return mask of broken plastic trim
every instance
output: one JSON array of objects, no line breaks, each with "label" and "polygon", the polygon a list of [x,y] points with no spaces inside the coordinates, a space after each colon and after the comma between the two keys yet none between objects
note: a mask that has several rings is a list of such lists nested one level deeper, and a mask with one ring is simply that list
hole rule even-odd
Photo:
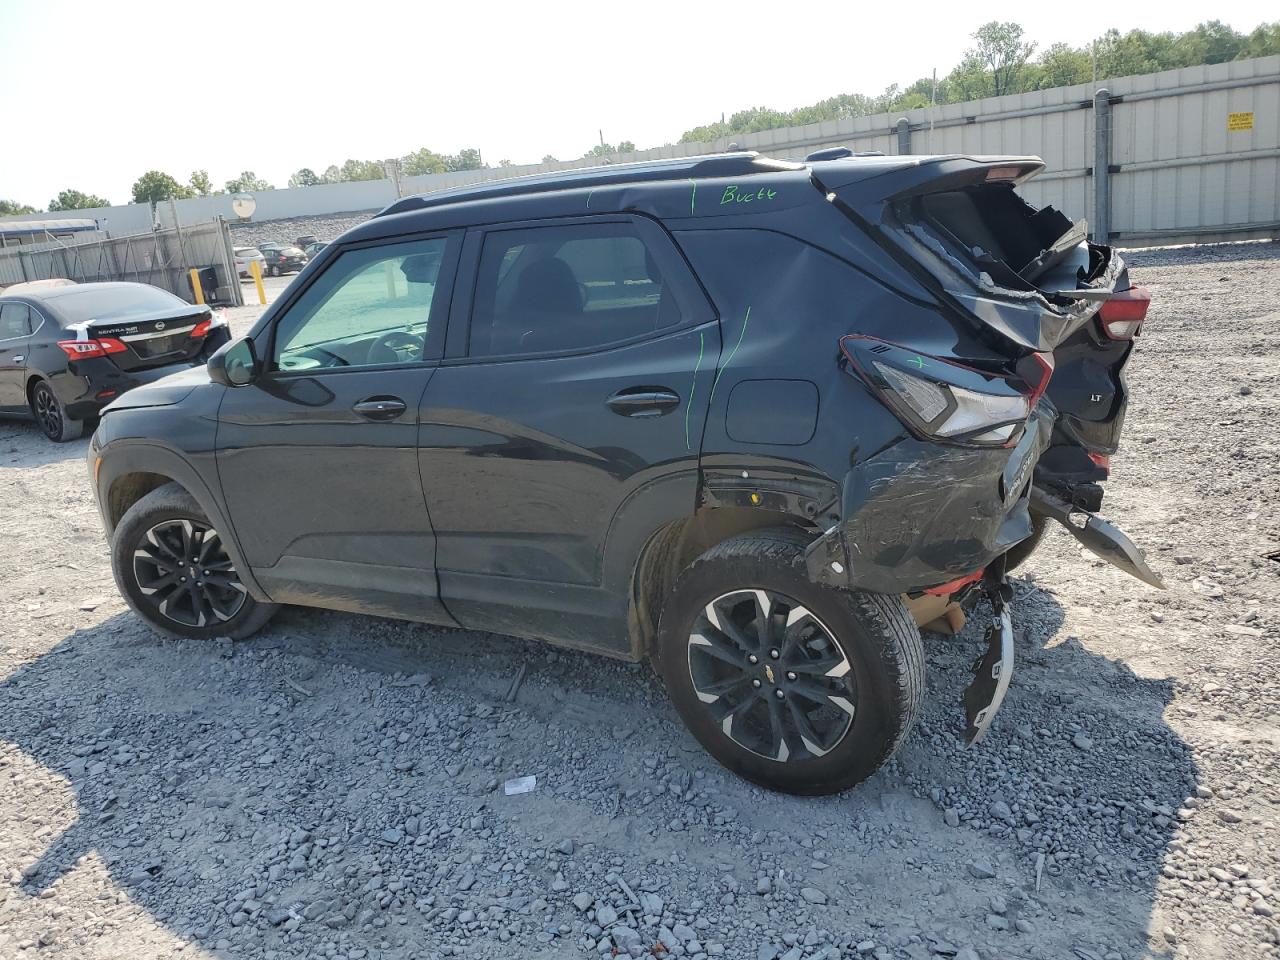
[{"label": "broken plastic trim", "polygon": [[1165,585],[1159,575],[1149,567],[1142,552],[1123,531],[1104,519],[1071,504],[1041,487],[1032,485],[1031,506],[1033,510],[1057,521],[1091,552],[1125,572],[1158,589],[1165,589]]},{"label": "broken plastic trim", "polygon": [[989,567],[984,580],[985,592],[991,604],[993,618],[985,637],[987,648],[974,665],[974,677],[963,693],[962,700],[966,716],[965,746],[970,747],[981,741],[990,728],[1008,690],[1014,667],[1014,643],[1011,617],[1008,607],[1014,594],[1005,574],[1005,565],[1002,559]]}]

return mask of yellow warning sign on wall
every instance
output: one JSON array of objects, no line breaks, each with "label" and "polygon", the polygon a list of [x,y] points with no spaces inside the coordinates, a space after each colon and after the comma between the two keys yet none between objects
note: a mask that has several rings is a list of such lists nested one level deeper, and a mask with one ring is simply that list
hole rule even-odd
[{"label": "yellow warning sign on wall", "polygon": [[1228,113],[1227,126],[1229,132],[1248,131],[1254,129],[1254,112],[1242,112]]}]

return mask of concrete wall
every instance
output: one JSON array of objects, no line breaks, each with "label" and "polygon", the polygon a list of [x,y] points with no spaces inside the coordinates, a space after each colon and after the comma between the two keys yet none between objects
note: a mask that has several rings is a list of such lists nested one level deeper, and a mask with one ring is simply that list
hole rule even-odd
[{"label": "concrete wall", "polygon": [[[1099,155],[1092,83],[922,109],[733,136],[739,148],[794,158],[824,147],[848,146],[855,150],[900,153],[1038,154],[1048,169],[1023,190],[1031,203],[1055,205],[1072,217],[1085,217],[1121,242],[1224,239],[1278,235],[1280,215],[1280,56],[1107,80],[1109,131]],[[379,180],[259,192],[253,221],[377,210],[396,198],[391,181]],[[598,160],[583,160],[411,177],[401,182],[404,193],[430,192],[481,181],[594,165]],[[97,217],[113,235],[150,230],[152,212],[145,206],[126,206],[36,215],[31,218]],[[235,221],[229,196],[176,201],[182,224],[204,222],[218,216]],[[707,143],[678,144],[609,158],[614,162],[680,157],[727,150],[730,138]],[[1100,208],[1094,166],[1103,155],[1111,200]],[[1227,132],[1228,113],[1253,112],[1252,131]],[[166,202],[157,208],[160,222],[172,224],[171,207]]]}]

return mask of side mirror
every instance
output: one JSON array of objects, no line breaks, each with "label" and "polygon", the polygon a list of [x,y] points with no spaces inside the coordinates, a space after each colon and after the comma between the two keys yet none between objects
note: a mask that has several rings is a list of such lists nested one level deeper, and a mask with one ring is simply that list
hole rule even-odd
[{"label": "side mirror", "polygon": [[230,387],[237,387],[251,384],[261,372],[253,341],[246,337],[227,343],[210,356],[207,365],[210,379],[214,382]]}]

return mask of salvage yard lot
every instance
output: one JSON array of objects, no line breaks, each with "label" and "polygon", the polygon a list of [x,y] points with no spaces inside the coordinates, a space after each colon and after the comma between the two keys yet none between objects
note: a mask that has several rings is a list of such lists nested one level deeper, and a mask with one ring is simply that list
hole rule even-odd
[{"label": "salvage yard lot", "polygon": [[[930,691],[924,719],[892,765],[846,796],[809,800],[765,793],[724,771],[687,736],[651,670],[497,636],[292,608],[249,642],[202,645],[157,639],[116,595],[79,444],[53,446],[26,422],[0,425],[0,957],[595,957],[632,946],[659,956],[968,958],[1280,957],[1280,564],[1265,556],[1280,550],[1280,248],[1272,243],[1130,253],[1133,280],[1152,289],[1154,302],[1129,373],[1132,405],[1103,510],[1140,543],[1171,589],[1161,594],[1080,553],[1066,533],[1053,534],[1015,578],[1018,664],[1007,701],[985,743],[963,752],[958,701],[983,631],[975,621],[957,638],[926,636]],[[502,782],[536,775],[533,792],[506,797]],[[243,331],[259,308],[241,308],[232,323]]]}]

